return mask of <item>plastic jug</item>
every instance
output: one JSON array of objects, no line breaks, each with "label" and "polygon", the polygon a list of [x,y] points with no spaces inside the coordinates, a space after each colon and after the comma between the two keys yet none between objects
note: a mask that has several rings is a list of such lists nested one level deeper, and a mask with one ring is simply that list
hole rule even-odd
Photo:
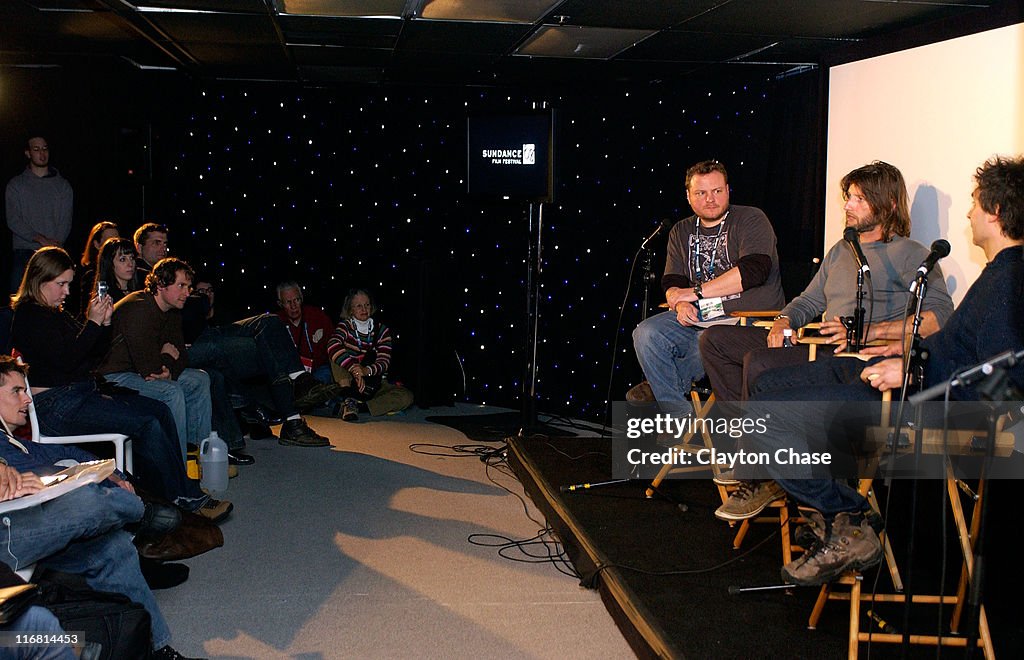
[{"label": "plastic jug", "polygon": [[228,449],[226,444],[214,430],[208,438],[201,442],[199,450],[199,460],[201,468],[201,487],[212,495],[216,495],[227,491],[228,485]]}]

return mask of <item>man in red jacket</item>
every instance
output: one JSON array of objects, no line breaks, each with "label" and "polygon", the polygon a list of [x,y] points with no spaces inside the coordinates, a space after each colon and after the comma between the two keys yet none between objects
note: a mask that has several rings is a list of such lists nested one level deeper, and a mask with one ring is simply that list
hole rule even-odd
[{"label": "man in red jacket", "polygon": [[304,303],[301,286],[295,281],[289,280],[277,284],[277,296],[280,309],[277,313],[288,329],[304,366],[321,383],[334,383],[327,354],[327,344],[334,327],[332,321],[321,309]]}]

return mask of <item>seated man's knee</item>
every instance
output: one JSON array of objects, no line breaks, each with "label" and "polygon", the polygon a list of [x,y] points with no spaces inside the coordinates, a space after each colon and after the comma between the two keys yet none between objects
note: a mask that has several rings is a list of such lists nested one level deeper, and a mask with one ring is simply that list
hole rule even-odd
[{"label": "seated man's knee", "polygon": [[665,334],[659,321],[657,316],[653,316],[643,321],[637,325],[632,334],[634,346],[638,349],[649,346],[662,340]]},{"label": "seated man's knee", "polygon": [[196,384],[197,389],[209,389],[211,380],[210,376],[206,371],[198,369],[187,369],[184,373],[188,373],[188,378]]}]

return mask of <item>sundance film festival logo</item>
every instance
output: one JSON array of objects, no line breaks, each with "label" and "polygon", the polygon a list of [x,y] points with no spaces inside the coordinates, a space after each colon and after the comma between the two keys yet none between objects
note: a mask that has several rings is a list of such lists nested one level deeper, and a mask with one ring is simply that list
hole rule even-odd
[{"label": "sundance film festival logo", "polygon": [[482,150],[482,158],[489,160],[494,165],[532,165],[536,164],[536,145],[531,143],[523,145],[521,149],[486,149]]}]

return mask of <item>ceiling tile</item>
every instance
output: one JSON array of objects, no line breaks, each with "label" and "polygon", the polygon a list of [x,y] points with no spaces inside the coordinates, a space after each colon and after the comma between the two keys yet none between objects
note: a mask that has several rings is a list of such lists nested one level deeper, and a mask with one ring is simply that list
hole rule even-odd
[{"label": "ceiling tile", "polygon": [[199,42],[217,42],[225,44],[276,44],[279,39],[269,16],[230,14],[195,15],[191,14],[148,14],[147,18],[175,39],[184,43]]},{"label": "ceiling tile", "polygon": [[546,57],[599,59],[608,59],[654,34],[652,30],[641,30],[587,27],[571,25],[543,25],[521,46],[516,50],[515,54]]},{"label": "ceiling tile", "polygon": [[977,9],[964,7],[960,2],[880,2],[876,0],[772,0],[768,2],[761,0],[734,0],[719,5],[715,8],[683,23],[681,29],[708,32],[724,32],[825,38],[832,37],[864,37],[927,18],[931,19]]},{"label": "ceiling tile", "polygon": [[412,20],[408,23],[402,34],[399,45],[400,50],[478,53],[507,53],[530,31],[531,26],[518,24]]},{"label": "ceiling tile", "polygon": [[474,0],[470,2],[466,0],[426,0],[418,16],[425,19],[468,21],[484,21],[526,23],[531,24],[538,23],[552,9],[558,4],[560,0]]},{"label": "ceiling tile", "polygon": [[673,2],[624,2],[620,0],[569,0],[554,8],[545,19],[545,23],[640,29],[664,29],[699,15],[710,8],[721,3],[721,0],[680,0]]},{"label": "ceiling tile", "polygon": [[282,14],[333,17],[376,17],[387,16],[402,17],[407,0],[274,0],[274,4]]},{"label": "ceiling tile", "polygon": [[620,59],[704,62],[730,60],[759,49],[767,48],[778,42],[778,38],[767,36],[696,32],[673,30],[658,33],[622,54]]}]

